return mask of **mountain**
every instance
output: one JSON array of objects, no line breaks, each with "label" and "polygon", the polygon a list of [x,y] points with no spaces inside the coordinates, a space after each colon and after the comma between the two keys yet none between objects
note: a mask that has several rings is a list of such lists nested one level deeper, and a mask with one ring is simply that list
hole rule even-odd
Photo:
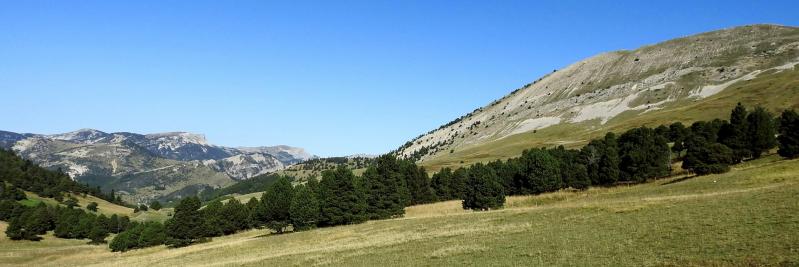
[{"label": "mountain", "polygon": [[134,203],[158,199],[165,201],[200,192],[209,188],[217,188],[232,184],[236,181],[283,169],[289,165],[316,158],[301,148],[286,146],[247,148],[234,148],[210,145],[202,135],[183,132],[178,132],[151,134],[140,134],[123,132],[115,133],[107,133],[92,129],[83,129],[71,132],[51,135],[29,134],[22,134],[0,131],[0,147],[13,150],[23,157],[50,169],[60,169],[77,181],[101,187],[106,190],[116,190],[127,201]]},{"label": "mountain", "polygon": [[550,73],[511,92],[506,96],[409,141],[394,152],[400,156],[420,160],[421,164],[433,170],[447,166],[454,166],[515,156],[525,149],[541,146],[578,146],[609,131],[619,132],[642,125],[653,126],[678,121],[689,123],[693,121],[727,117],[730,109],[739,101],[749,106],[762,105],[774,112],[793,107],[799,109],[799,71],[796,67],[799,62],[799,28],[773,25],[751,25],[699,34],[642,47],[631,51],[618,51],[599,54]]}]

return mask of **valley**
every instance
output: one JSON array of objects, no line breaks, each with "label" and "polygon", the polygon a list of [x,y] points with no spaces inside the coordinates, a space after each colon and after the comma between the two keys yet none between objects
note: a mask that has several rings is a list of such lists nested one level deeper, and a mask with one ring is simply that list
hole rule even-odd
[{"label": "valley", "polygon": [[273,236],[266,230],[251,230],[184,248],[170,249],[162,246],[123,253],[112,253],[102,246],[85,245],[85,240],[65,240],[47,236],[40,242],[8,240],[0,236],[0,265],[75,266],[119,266],[142,265],[163,266],[184,265],[209,266],[314,265],[383,266],[412,265],[547,265],[551,266],[584,265],[644,266],[701,265],[727,266],[736,265],[791,265],[799,262],[796,252],[799,239],[797,234],[799,206],[794,198],[799,192],[799,162],[770,156],[734,167],[729,173],[696,177],[681,175],[637,185],[608,188],[592,188],[586,191],[563,191],[535,196],[508,197],[506,209],[488,212],[465,212],[458,201],[453,201],[408,207],[404,218],[369,222],[362,224],[321,229]]}]

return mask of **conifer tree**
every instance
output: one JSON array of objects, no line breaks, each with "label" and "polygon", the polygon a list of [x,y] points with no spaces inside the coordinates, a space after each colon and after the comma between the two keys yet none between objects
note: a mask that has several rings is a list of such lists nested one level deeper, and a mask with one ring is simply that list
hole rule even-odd
[{"label": "conifer tree", "polygon": [[320,207],[315,195],[306,185],[298,185],[295,189],[290,208],[290,216],[292,225],[295,231],[300,231],[310,229],[316,226],[319,221],[320,213]]},{"label": "conifer tree", "polygon": [[736,159],[733,150],[722,144],[716,143],[698,142],[696,146],[689,147],[688,151],[682,165],[682,168],[700,175],[715,173],[721,173],[729,171],[729,165],[734,164]]},{"label": "conifer tree", "polygon": [[776,127],[773,115],[761,107],[756,107],[754,111],[747,116],[749,149],[752,153],[752,157],[759,158],[763,152],[766,152],[777,145],[776,136]]},{"label": "conifer tree", "polygon": [[161,209],[162,207],[161,203],[159,201],[155,200],[154,200],[150,203],[149,207],[154,210],[157,211]]},{"label": "conifer tree", "polygon": [[445,167],[438,172],[433,175],[431,181],[431,186],[435,194],[438,201],[442,201],[451,200],[450,196],[452,195],[450,191],[450,187],[449,183],[451,182],[452,172],[451,168]]},{"label": "conifer tree", "polygon": [[366,218],[366,202],[364,197],[356,187],[355,178],[352,171],[343,166],[339,166],[334,170],[330,170],[323,172],[319,193],[321,201],[321,224],[329,226],[356,223],[363,222]]},{"label": "conifer tree", "polygon": [[424,168],[420,167],[408,160],[401,160],[399,163],[402,174],[405,178],[408,192],[409,192],[409,200],[408,205],[412,205],[428,203],[434,201],[434,195],[431,187],[430,186],[430,180]]},{"label": "conifer tree", "polygon": [[404,184],[403,179],[400,173],[391,171],[385,172],[382,175],[375,166],[369,166],[362,176],[364,187],[367,206],[367,212],[369,219],[382,219],[401,216],[404,214],[404,209],[406,201],[406,195],[402,192],[408,189]]},{"label": "conifer tree", "polygon": [[176,247],[185,246],[200,240],[204,237],[204,231],[203,227],[204,221],[200,212],[201,202],[197,197],[194,196],[181,199],[180,203],[175,207],[175,211],[173,217],[167,220],[165,225],[168,236],[167,244]]},{"label": "conifer tree", "polygon": [[642,182],[649,178],[657,177],[667,175],[670,170],[670,151],[665,138],[655,134],[651,128],[643,127],[639,127],[628,131],[621,135],[618,141],[619,147],[621,178],[626,181],[638,182]]},{"label": "conifer tree", "polygon": [[735,162],[740,162],[751,155],[751,151],[749,149],[747,139],[748,125],[746,117],[747,117],[747,112],[741,103],[738,103],[736,107],[731,112],[729,124],[724,124],[719,130],[718,136],[719,142],[725,145],[733,151],[734,159]]},{"label": "conifer tree", "polygon": [[97,212],[98,206],[99,205],[95,202],[92,202],[88,204],[86,208],[88,208],[86,209],[93,212]]},{"label": "conifer tree", "polygon": [[200,210],[201,216],[203,220],[203,227],[202,225],[203,236],[208,237],[214,237],[223,235],[227,231],[232,227],[230,226],[231,222],[227,218],[223,216],[222,211],[224,205],[218,198],[208,203],[205,207]]},{"label": "conifer tree", "polygon": [[520,194],[536,194],[558,190],[562,185],[562,179],[558,160],[547,151],[540,149],[532,149],[524,152],[520,159],[520,165],[521,171],[520,176],[516,177],[515,182],[515,186]]},{"label": "conifer tree", "polygon": [[267,227],[279,233],[283,232],[290,222],[290,208],[293,195],[293,189],[291,184],[286,177],[281,177],[266,190],[260,203],[265,207],[265,215],[266,219],[265,223]]},{"label": "conifer tree", "polygon": [[791,159],[799,157],[799,114],[793,110],[785,110],[781,115],[779,121],[779,130],[780,136],[778,137],[779,145],[778,155]]},{"label": "conifer tree", "polygon": [[481,163],[477,163],[470,168],[466,190],[462,204],[464,209],[479,210],[483,210],[496,209],[500,208],[504,205],[505,199],[504,189],[493,169],[487,167]]}]

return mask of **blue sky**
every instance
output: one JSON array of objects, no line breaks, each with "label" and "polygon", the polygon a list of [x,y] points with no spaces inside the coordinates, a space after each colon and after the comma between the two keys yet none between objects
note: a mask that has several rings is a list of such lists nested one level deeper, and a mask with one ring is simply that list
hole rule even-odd
[{"label": "blue sky", "polygon": [[550,1],[392,1],[371,0],[360,1],[0,1],[0,130],[52,134],[83,128],[144,133],[179,131],[203,133],[211,143],[228,146],[294,145],[323,156],[386,152],[417,136],[504,95],[546,73],[601,52],[638,47],[686,35],[745,24],[768,23],[799,26],[799,1],[670,1],[656,4],[651,1]]}]

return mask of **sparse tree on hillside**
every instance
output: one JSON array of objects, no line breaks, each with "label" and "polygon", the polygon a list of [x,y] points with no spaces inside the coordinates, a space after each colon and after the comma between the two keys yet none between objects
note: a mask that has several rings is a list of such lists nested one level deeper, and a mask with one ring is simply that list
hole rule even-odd
[{"label": "sparse tree on hillside", "polygon": [[159,201],[155,200],[154,200],[150,203],[149,207],[154,210],[157,211],[161,209],[162,207],[161,203]]},{"label": "sparse tree on hillside", "polygon": [[96,202],[92,202],[88,204],[86,208],[90,211],[95,212],[97,212],[98,208],[98,204]]}]

